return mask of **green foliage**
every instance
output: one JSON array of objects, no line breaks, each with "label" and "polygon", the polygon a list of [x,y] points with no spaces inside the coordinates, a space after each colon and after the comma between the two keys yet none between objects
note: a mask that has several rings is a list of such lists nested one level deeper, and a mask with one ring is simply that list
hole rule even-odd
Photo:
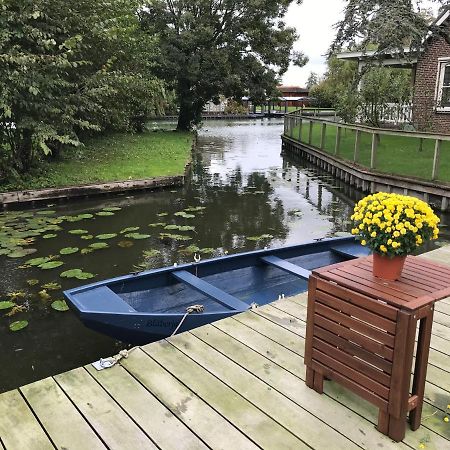
[{"label": "green foliage", "polygon": [[137,0],[80,0],[74,3],[61,0],[3,0],[0,18],[0,162],[5,176],[28,171],[42,155],[57,154],[63,146],[79,146],[81,133],[114,128],[122,130],[141,129],[145,118],[162,109],[164,101],[163,84],[152,75],[152,56],[155,51],[155,39],[141,30],[136,12],[141,3]]},{"label": "green foliage", "polygon": [[255,101],[261,100],[275,91],[279,75],[284,74],[291,60],[300,66],[306,62],[303,55],[292,52],[292,46],[296,38],[294,29],[286,27],[283,18],[292,0],[153,0],[141,12],[142,25],[150,34],[158,36],[161,49],[158,60],[158,72],[176,92],[180,109],[178,129],[189,129],[191,125],[200,122],[203,106],[210,100],[216,100],[220,94],[239,99],[246,93]]}]

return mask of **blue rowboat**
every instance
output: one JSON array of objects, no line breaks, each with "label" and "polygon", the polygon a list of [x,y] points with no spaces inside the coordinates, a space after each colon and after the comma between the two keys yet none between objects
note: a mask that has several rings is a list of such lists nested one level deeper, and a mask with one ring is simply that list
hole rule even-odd
[{"label": "blue rowboat", "polygon": [[288,297],[306,291],[310,271],[316,268],[367,255],[367,250],[351,237],[327,239],[299,245],[241,253],[193,263],[152,270],[110,279],[65,291],[64,295],[81,320],[87,327],[128,343],[143,344],[170,336],[175,331],[179,333],[243,312],[256,305],[264,305],[284,296]]}]

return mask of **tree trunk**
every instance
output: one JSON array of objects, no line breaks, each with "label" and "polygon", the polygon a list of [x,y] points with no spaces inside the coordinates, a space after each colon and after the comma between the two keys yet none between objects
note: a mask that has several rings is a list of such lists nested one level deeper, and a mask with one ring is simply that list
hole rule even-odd
[{"label": "tree trunk", "polygon": [[19,172],[25,172],[31,168],[33,156],[32,139],[32,134],[31,130],[25,129],[18,137],[16,141],[16,146],[13,152],[13,159],[12,166]]}]

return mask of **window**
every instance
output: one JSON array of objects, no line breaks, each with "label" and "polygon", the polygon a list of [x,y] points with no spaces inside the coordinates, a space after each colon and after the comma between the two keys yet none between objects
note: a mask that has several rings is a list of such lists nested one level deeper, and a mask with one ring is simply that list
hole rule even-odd
[{"label": "window", "polygon": [[450,111],[450,61],[449,60],[440,63],[440,67],[438,75],[437,96],[437,111]]}]

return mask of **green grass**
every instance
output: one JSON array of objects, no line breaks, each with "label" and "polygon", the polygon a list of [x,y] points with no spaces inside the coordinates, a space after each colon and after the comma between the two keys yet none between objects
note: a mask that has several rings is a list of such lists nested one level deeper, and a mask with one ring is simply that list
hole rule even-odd
[{"label": "green grass", "polygon": [[130,180],[164,176],[182,175],[186,164],[189,159],[193,140],[193,134],[186,132],[158,131],[160,132],[147,132],[140,134],[113,134],[92,138],[84,142],[85,146],[78,148],[68,148],[63,151],[59,158],[52,161],[44,161],[37,170],[19,180],[0,185],[0,190],[4,192],[14,190],[48,188],[70,186],[83,184]]},{"label": "green grass", "polygon": [[[422,152],[419,148],[419,139],[414,137],[396,136],[382,136],[377,151],[375,170],[380,172],[417,178],[431,180],[435,143],[433,139],[424,140]],[[356,131],[342,129],[341,134],[341,140],[339,157],[353,162]],[[450,183],[450,141],[443,141],[441,147],[441,154],[438,180]],[[371,134],[363,132],[361,136],[361,140],[359,156],[356,162],[362,166],[369,168],[371,153]],[[336,126],[327,124],[326,137],[324,149],[327,153],[335,154]],[[320,147],[321,124],[315,122],[312,132],[312,146]],[[309,121],[303,120],[301,141],[308,143],[309,135]],[[298,139],[299,127],[293,129],[293,136]]]}]

